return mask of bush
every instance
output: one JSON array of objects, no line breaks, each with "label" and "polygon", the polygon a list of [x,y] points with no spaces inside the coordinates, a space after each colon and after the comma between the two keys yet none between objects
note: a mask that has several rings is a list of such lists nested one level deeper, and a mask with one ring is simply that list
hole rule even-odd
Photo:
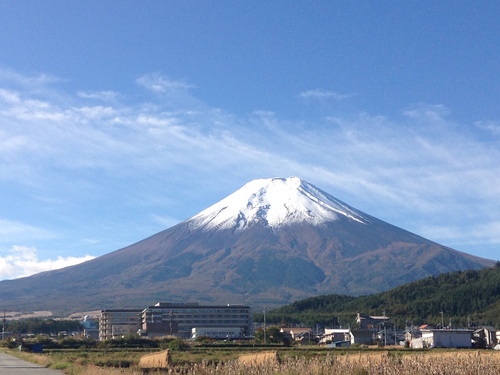
[{"label": "bush", "polygon": [[105,361],[96,362],[96,365],[100,367],[107,367],[122,368],[126,368],[130,367],[132,363],[128,360],[118,359],[109,359]]},{"label": "bush", "polygon": [[200,337],[196,337],[195,342],[200,343],[213,343],[214,341],[213,339],[208,336],[198,336]]},{"label": "bush", "polygon": [[175,339],[171,341],[168,345],[168,348],[172,351],[185,351],[189,350],[189,345],[183,340],[179,338],[175,338]]}]

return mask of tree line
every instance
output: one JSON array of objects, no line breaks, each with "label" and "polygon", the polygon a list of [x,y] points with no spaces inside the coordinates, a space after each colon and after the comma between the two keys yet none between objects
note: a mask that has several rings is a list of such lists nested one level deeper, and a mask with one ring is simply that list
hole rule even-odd
[{"label": "tree line", "polygon": [[5,331],[17,334],[44,334],[48,335],[52,334],[56,334],[62,331],[81,331],[82,329],[80,322],[73,320],[58,320],[52,319],[30,318],[17,320],[8,320],[5,324]]}]

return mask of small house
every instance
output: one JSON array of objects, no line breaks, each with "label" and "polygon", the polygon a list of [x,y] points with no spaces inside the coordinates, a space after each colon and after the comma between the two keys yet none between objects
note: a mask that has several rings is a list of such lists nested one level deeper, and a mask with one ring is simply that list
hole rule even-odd
[{"label": "small house", "polygon": [[425,330],[422,330],[422,337],[413,339],[411,342],[411,347],[416,349],[419,348],[472,348],[472,335],[473,331],[464,329],[463,330],[443,329],[433,329]]},{"label": "small house", "polygon": [[493,327],[481,327],[483,328],[476,329],[473,333],[472,342],[473,340],[473,346],[477,348],[492,348],[496,346],[497,340],[497,330]]},{"label": "small house", "polygon": [[324,334],[320,340],[320,344],[329,344],[342,342],[351,345],[355,343],[353,334],[350,329],[325,329]]},{"label": "small house", "polygon": [[359,330],[360,329],[373,329],[378,328],[381,326],[387,325],[390,321],[389,317],[385,316],[385,314],[381,316],[373,316],[361,315],[359,312],[356,317],[356,322]]},{"label": "small house", "polygon": [[305,340],[310,341],[314,339],[312,329],[308,328],[299,328],[295,327],[293,328],[281,328],[280,331],[284,336],[292,340],[297,341],[301,341]]}]

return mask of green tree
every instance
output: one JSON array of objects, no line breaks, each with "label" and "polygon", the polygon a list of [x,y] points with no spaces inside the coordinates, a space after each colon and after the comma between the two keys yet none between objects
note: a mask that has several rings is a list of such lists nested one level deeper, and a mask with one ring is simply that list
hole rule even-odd
[{"label": "green tree", "polygon": [[260,343],[273,344],[288,344],[287,340],[282,332],[280,332],[280,328],[275,326],[266,327],[266,334],[264,338],[264,332],[262,328],[257,329],[255,333],[255,340]]}]

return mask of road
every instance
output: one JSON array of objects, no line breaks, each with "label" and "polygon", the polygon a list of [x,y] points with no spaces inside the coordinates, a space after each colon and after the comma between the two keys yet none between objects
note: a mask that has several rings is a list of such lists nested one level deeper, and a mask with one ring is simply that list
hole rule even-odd
[{"label": "road", "polygon": [[57,370],[52,370],[17,358],[7,354],[0,352],[0,375],[62,375],[64,372]]}]

